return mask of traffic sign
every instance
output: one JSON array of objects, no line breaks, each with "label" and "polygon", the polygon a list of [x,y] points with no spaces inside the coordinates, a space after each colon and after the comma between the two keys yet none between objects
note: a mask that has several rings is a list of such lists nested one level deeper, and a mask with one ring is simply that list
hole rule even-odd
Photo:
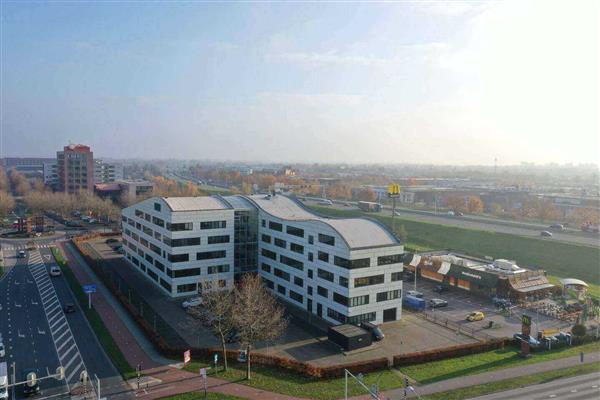
[{"label": "traffic sign", "polygon": [[83,289],[84,293],[88,294],[91,293],[96,293],[96,285],[94,284],[89,284],[87,285],[83,285]]}]

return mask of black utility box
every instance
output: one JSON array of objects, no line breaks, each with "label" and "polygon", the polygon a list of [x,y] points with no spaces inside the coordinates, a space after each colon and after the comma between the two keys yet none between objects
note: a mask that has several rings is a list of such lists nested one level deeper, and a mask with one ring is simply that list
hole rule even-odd
[{"label": "black utility box", "polygon": [[346,351],[356,350],[371,345],[372,343],[372,334],[366,330],[357,326],[349,324],[344,324],[331,327],[328,330],[328,339],[341,347]]}]

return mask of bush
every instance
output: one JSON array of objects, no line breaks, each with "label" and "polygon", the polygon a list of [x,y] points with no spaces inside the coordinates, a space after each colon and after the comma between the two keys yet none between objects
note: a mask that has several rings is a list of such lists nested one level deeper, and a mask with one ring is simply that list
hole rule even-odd
[{"label": "bush", "polygon": [[394,356],[393,361],[393,366],[397,367],[417,364],[472,354],[484,352],[504,347],[508,339],[493,339],[484,342],[474,343],[452,346],[444,348],[398,355]]},{"label": "bush", "polygon": [[577,324],[573,326],[571,330],[572,334],[577,337],[582,337],[586,335],[587,329],[585,325],[581,324]]}]

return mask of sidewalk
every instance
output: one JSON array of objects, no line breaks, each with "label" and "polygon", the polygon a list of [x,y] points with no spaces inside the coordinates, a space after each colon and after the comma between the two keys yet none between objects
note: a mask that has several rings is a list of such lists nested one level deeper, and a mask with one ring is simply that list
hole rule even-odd
[{"label": "sidewalk", "polygon": [[[133,396],[150,400],[187,392],[204,390],[204,380],[197,374],[182,370],[170,365],[172,361],[165,359],[158,354],[127,312],[118,301],[96,276],[71,244],[61,244],[64,255],[75,275],[81,284],[96,283],[98,290],[94,298],[94,306],[130,365],[134,367],[139,363],[143,364],[145,378],[150,376],[155,384],[141,385],[139,390],[134,389],[112,397],[112,399],[129,399]],[[208,377],[206,386],[208,391],[221,393],[256,400],[291,400],[300,398],[265,391],[244,385],[232,383],[224,380]]]},{"label": "sidewalk", "polygon": [[[421,386],[415,386],[415,389],[420,396],[425,395],[479,385],[524,376],[581,365],[600,362],[600,352],[585,354],[583,363],[580,362],[580,357],[576,356],[509,368],[489,372],[475,375],[470,375],[441,381]],[[386,398],[393,399],[399,399],[404,398],[404,388],[399,388],[384,392]],[[368,396],[358,396],[352,398],[356,400],[366,400],[371,398]],[[408,397],[414,397],[414,394],[409,394]]]}]

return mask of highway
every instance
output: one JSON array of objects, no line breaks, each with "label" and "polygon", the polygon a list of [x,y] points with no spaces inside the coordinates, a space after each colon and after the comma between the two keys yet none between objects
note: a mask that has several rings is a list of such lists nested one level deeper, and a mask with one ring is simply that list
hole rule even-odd
[{"label": "highway", "polygon": [[[52,374],[59,365],[65,367],[65,379],[59,382],[53,378],[42,381],[40,387],[42,393],[38,398],[55,397],[68,397],[70,393],[80,393],[82,389],[79,379],[81,372],[85,370],[97,386],[96,379],[100,379],[102,397],[123,391],[124,387],[121,377],[104,352],[73,295],[64,276],[53,277],[49,276],[49,269],[55,262],[51,252],[51,244],[41,243],[37,249],[27,251],[26,258],[16,259],[16,250],[8,250],[5,242],[3,248],[5,260],[15,266],[0,280],[0,307],[6,311],[7,318],[0,321],[0,329],[7,351],[6,360],[10,367],[14,361],[16,368],[16,379],[20,380],[22,371],[27,368],[36,368],[42,377]],[[75,312],[64,314],[63,307],[68,303],[75,305]],[[14,392],[12,399],[22,398],[21,387]],[[86,389],[90,394],[97,389],[89,384]]]},{"label": "highway", "polygon": [[594,373],[556,380],[547,383],[529,386],[517,389],[474,398],[473,400],[514,400],[518,399],[537,400],[549,400],[553,399],[558,400],[597,400],[600,396],[600,371]]}]

